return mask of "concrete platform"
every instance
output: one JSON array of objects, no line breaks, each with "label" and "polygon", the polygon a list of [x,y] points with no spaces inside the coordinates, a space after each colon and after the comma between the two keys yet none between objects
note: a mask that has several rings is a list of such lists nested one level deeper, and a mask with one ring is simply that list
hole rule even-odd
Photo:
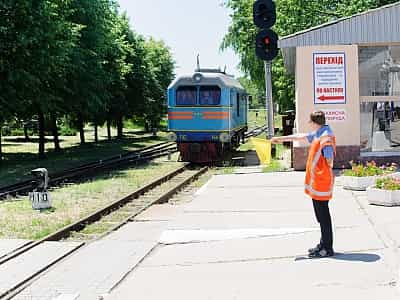
[{"label": "concrete platform", "polygon": [[105,294],[109,291],[123,279],[153,248],[157,246],[159,237],[167,224],[159,221],[153,222],[141,222],[132,222],[128,224],[112,234],[101,240],[96,241],[83,248],[68,259],[62,262],[39,279],[15,298],[21,300],[51,300],[58,299],[73,300],[77,299],[94,300],[98,300],[101,295]]},{"label": "concrete platform", "polygon": [[0,297],[6,292],[16,286],[16,284],[28,279],[37,272],[45,268],[52,263],[56,261],[77,248],[81,245],[81,243],[45,242],[37,247],[1,265],[0,266]]},{"label": "concrete platform", "polygon": [[[351,192],[343,190],[339,184],[335,189],[335,196],[330,205],[335,227],[334,244],[337,254],[334,258],[310,260],[305,257],[308,248],[315,245],[320,237],[318,224],[315,219],[311,202],[303,193],[304,172],[267,174],[257,173],[215,176],[195,198],[193,202],[182,205],[181,210],[170,222],[164,232],[177,241],[159,245],[115,288],[106,299],[163,299],[310,299],[400,299],[398,284],[399,277],[397,247],[391,246],[386,236],[400,236],[400,232],[394,225],[400,225],[400,214],[394,211],[389,213],[391,223],[386,225],[385,212],[367,206]],[[301,233],[302,228],[311,229]],[[281,235],[270,234],[280,231]]]},{"label": "concrete platform", "polygon": [[28,240],[16,239],[1,239],[0,242],[0,258],[1,258],[25,246],[32,242],[33,241]]}]

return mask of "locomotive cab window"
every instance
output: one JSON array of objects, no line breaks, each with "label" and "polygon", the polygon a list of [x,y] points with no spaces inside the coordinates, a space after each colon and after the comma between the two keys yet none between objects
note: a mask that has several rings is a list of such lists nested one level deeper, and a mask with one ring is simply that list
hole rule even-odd
[{"label": "locomotive cab window", "polygon": [[176,105],[179,106],[192,106],[196,105],[197,87],[193,86],[184,86],[178,88],[176,94]]},{"label": "locomotive cab window", "polygon": [[200,86],[199,93],[199,101],[200,105],[220,105],[221,101],[221,89],[217,86]]}]

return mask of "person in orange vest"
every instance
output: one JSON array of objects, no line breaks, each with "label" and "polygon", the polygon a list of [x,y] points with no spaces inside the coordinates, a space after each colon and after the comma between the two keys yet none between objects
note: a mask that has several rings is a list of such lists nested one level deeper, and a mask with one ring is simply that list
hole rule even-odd
[{"label": "person in orange vest", "polygon": [[321,229],[321,237],[320,241],[315,247],[308,250],[310,258],[327,257],[334,256],[332,224],[329,208],[329,201],[332,197],[334,182],[333,165],[334,157],[336,153],[336,139],[330,127],[326,123],[324,111],[315,111],[311,113],[309,122],[312,132],[305,134],[297,134],[288,136],[274,137],[270,140],[273,144],[292,141],[307,141],[311,144],[310,146],[306,168],[305,185],[305,193],[312,198],[315,215]]}]

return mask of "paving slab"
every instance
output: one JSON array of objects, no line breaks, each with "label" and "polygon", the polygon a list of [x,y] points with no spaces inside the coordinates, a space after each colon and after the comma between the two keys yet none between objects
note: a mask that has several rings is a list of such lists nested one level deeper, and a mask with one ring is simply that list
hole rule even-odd
[{"label": "paving slab", "polygon": [[[249,174],[219,175],[215,176],[208,188],[215,188],[227,186],[248,188],[249,186],[258,187],[267,187],[265,186],[274,187],[304,187],[304,182],[305,172],[277,172],[275,173],[261,173]],[[286,174],[291,174],[287,177]]]},{"label": "paving slab", "polygon": [[[232,228],[255,228],[260,227],[275,228],[279,228],[283,226],[288,227],[306,227],[319,226],[313,213],[312,203],[309,203],[307,210],[291,211],[282,211],[276,210],[268,211],[266,207],[264,211],[244,211],[240,212],[224,211],[203,212],[199,211],[194,212],[190,211],[180,215],[174,220],[170,222],[169,229],[180,229],[184,228],[191,229]],[[343,212],[337,209],[336,206],[331,206],[331,213],[333,217],[335,226],[341,227],[370,226],[369,222],[363,213],[359,211],[352,212]]]},{"label": "paving slab", "polygon": [[27,245],[32,242],[31,240],[15,239],[1,239],[0,242],[0,258],[1,258]]},{"label": "paving slab", "polygon": [[[337,254],[334,258],[310,260],[306,258],[307,249],[316,244],[320,236],[311,201],[303,193],[304,172],[290,173],[228,175],[214,176],[205,189],[190,203],[182,205],[183,209],[169,225],[161,240],[168,243],[156,247],[125,280],[113,290],[107,299],[130,299],[132,294],[139,299],[267,299],[339,299],[400,299],[399,288],[395,286],[399,278],[396,250],[388,247],[379,229],[368,214],[369,210],[350,192],[337,185],[330,206],[334,224],[334,246]],[[287,234],[267,234],[277,230],[287,230]],[[384,219],[384,214],[376,211],[376,218]],[[301,232],[302,227],[315,229]],[[398,230],[391,227],[393,236]],[[151,287],[157,281],[157,290]]]},{"label": "paving slab", "polygon": [[[180,243],[159,247],[143,262],[142,266],[173,265],[179,265],[216,262],[225,262],[247,260],[264,260],[286,257],[305,256],[310,245],[315,245],[319,239],[320,235],[318,231],[303,233],[293,233],[282,235],[242,239],[233,239],[228,236],[225,240],[206,242]],[[348,255],[365,251],[371,251],[371,258],[381,259],[374,254],[376,251],[384,249],[384,246],[373,230],[372,228],[358,228],[336,229],[335,236],[335,251],[339,253],[345,253]],[[359,237],[354,240],[354,236]]]},{"label": "paving slab", "polygon": [[[139,299],[233,299],[327,299],[377,299],[398,299],[399,295],[396,288],[392,287],[393,279],[382,262],[367,262],[335,259],[315,260],[301,260],[295,261],[291,258],[267,261],[246,261],[222,263],[209,263],[190,265],[151,267],[140,266],[127,278],[126,282],[115,289],[107,299],[131,299],[132,295]],[[152,288],[151,282],[157,282],[157,289]]]},{"label": "paving slab", "polygon": [[143,212],[137,216],[135,218],[136,221],[168,221],[173,219],[177,217],[177,216],[182,210],[181,206],[168,204],[163,204],[161,205],[154,205]]},{"label": "paving slab", "polygon": [[247,174],[262,173],[263,171],[263,167],[259,165],[257,166],[255,166],[241,167],[234,170],[234,174]]},{"label": "paving slab", "polygon": [[82,243],[72,242],[46,242],[17,257],[1,265],[0,266],[0,296],[16,286],[16,284],[28,279],[37,272],[40,271],[82,245]]},{"label": "paving slab", "polygon": [[165,222],[131,222],[119,230],[100,240],[91,243],[83,248],[68,259],[62,262],[39,279],[15,298],[21,300],[27,299],[34,300],[52,300],[58,297],[68,297],[64,295],[78,295],[77,299],[92,300],[98,300],[100,295],[107,294],[109,290],[127,275],[157,244]]},{"label": "paving slab", "polygon": [[280,189],[263,188],[263,187],[258,188],[246,189],[227,187],[226,188],[214,189],[205,191],[194,201],[183,205],[185,212],[231,212],[236,211],[240,212],[245,211],[253,211],[257,212],[268,211],[309,211],[310,207],[310,201],[303,194],[303,190],[296,188],[288,188],[283,191]]}]

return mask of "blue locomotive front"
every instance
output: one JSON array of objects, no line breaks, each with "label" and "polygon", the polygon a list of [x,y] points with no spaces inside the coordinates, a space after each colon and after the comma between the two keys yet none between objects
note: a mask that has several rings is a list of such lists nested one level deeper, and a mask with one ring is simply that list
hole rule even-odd
[{"label": "blue locomotive front", "polygon": [[183,161],[197,162],[201,163],[221,160],[223,152],[239,146],[241,140],[247,130],[247,118],[248,104],[246,92],[239,82],[232,77],[218,70],[211,70],[199,69],[192,75],[179,77],[168,87],[168,126],[170,140],[176,141]]}]

